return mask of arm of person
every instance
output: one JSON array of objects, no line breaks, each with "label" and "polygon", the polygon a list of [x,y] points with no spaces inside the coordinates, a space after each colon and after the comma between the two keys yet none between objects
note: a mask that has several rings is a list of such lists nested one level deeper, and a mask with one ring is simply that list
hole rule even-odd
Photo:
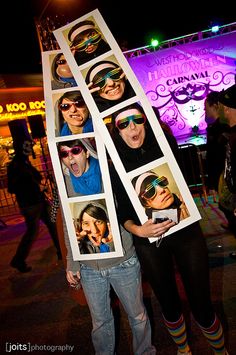
[{"label": "arm of person", "polygon": [[124,224],[124,228],[125,226],[126,230],[135,235],[139,237],[146,238],[156,237],[160,237],[168,231],[171,227],[175,225],[175,222],[170,220],[165,221],[160,223],[154,223],[152,219],[148,219],[143,225],[138,225],[132,220],[127,220]]},{"label": "arm of person", "polygon": [[80,262],[73,259],[72,251],[69,239],[68,230],[67,230],[65,218],[63,212],[62,213],[63,228],[64,236],[64,240],[67,251],[66,260],[66,277],[67,281],[71,284],[77,284],[78,280],[76,278],[80,279]]}]

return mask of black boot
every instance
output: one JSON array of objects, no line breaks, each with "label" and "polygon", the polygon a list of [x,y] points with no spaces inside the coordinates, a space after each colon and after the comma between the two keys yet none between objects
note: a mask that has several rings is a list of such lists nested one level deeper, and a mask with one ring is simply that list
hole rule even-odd
[{"label": "black boot", "polygon": [[14,258],[13,258],[10,264],[13,268],[16,268],[19,272],[24,273],[30,272],[32,269],[33,268],[29,266],[23,261],[20,262],[18,261]]}]

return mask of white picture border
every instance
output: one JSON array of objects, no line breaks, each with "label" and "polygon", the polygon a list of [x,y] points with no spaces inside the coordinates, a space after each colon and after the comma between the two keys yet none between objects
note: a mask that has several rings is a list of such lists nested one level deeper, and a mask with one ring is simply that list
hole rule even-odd
[{"label": "white picture border", "polygon": [[[51,57],[61,52],[61,50],[54,51],[42,52],[43,75],[44,87],[47,134],[48,145],[54,172],[62,207],[73,257],[74,260],[91,260],[104,259],[123,256],[123,250],[121,241],[120,230],[117,219],[112,191],[110,181],[108,165],[105,147],[103,142],[95,125],[94,126],[94,132],[88,133],[74,134],[67,136],[56,136],[55,117],[55,103],[53,97],[56,94],[63,95],[64,92],[72,90],[80,90],[80,87],[67,88],[56,90],[52,90],[51,79]],[[71,140],[87,138],[90,137],[95,137],[97,152],[102,178],[104,192],[94,195],[86,195],[75,197],[68,197],[65,183],[58,154],[57,143]],[[105,201],[105,205],[111,229],[115,251],[111,251],[102,253],[84,254],[80,252],[75,230],[72,211],[71,206],[74,204],[81,204],[87,202],[99,201],[100,200]]]},{"label": "white picture border", "polygon": [[[148,166],[143,166],[139,168],[140,172],[149,170],[150,166],[155,167],[164,163],[168,164],[170,170],[175,179],[176,184],[186,205],[189,212],[189,217],[181,221],[175,226],[170,229],[166,234],[166,236],[176,231],[201,219],[201,216],[172,152],[166,139],[163,131],[142,88],[129,64],[98,10],[94,10],[86,15],[54,31],[54,34],[69,64],[72,72],[76,80],[79,85],[80,89],[93,117],[94,123],[98,130],[117,170],[120,176],[126,190],[132,202],[141,223],[144,223],[147,219],[144,209],[140,202],[131,182],[132,177],[138,172],[136,171],[126,172],[117,152],[114,144],[103,121],[103,118],[126,106],[130,103],[139,102],[141,105],[147,117],[157,141],[161,148],[164,156],[156,161],[148,164]],[[118,62],[130,83],[136,95],[125,101],[102,112],[100,112],[85,82],[85,74],[89,67],[98,61],[114,57],[117,63]],[[69,42],[67,36],[69,29],[79,22],[92,18],[101,31],[103,36],[110,47],[112,49],[87,63],[80,65],[77,64],[69,46]],[[152,242],[158,238],[148,238]]]}]

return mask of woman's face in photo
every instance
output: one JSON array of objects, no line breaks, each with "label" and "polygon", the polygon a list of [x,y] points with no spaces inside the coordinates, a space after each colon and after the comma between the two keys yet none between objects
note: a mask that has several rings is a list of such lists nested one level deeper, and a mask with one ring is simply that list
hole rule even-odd
[{"label": "woman's face in photo", "polygon": [[80,146],[69,147],[65,145],[61,145],[59,155],[61,160],[64,164],[75,177],[79,177],[88,170],[89,166],[89,159],[88,161],[89,156],[89,152],[87,150],[85,153],[84,149]]},{"label": "woman's face in photo", "polygon": [[59,58],[56,63],[57,65],[56,71],[59,77],[64,78],[72,78],[73,76],[73,75],[67,62],[63,54]]},{"label": "woman's face in photo", "polygon": [[82,230],[86,232],[89,239],[94,246],[100,246],[102,239],[106,233],[107,225],[106,221],[93,218],[88,214],[84,211],[82,218]]},{"label": "woman's face in photo", "polygon": [[174,201],[174,197],[172,193],[170,191],[168,187],[164,187],[157,185],[158,186],[154,186],[151,188],[155,189],[155,193],[153,190],[153,194],[152,198],[148,199],[145,199],[147,206],[153,209],[158,209],[160,210],[169,208],[173,203]]},{"label": "woman's face in photo", "polygon": [[[115,75],[105,76],[105,85],[101,89],[99,92],[99,96],[107,100],[113,101],[121,99],[124,93],[125,89],[125,77],[124,72],[120,70],[119,76],[118,79],[116,78],[117,74]],[[111,66],[111,73],[118,68],[112,68]]]},{"label": "woman's face in photo", "polygon": [[77,101],[73,101],[69,99],[65,98],[64,97],[59,107],[62,113],[64,120],[68,123],[69,127],[72,126],[79,127],[83,127],[88,118],[89,114],[88,108],[87,107],[85,103],[82,103]]},{"label": "woman's face in photo", "polygon": [[118,130],[120,135],[125,142],[129,147],[134,149],[138,148],[142,146],[145,138],[145,128],[144,124],[146,119],[144,119],[141,113],[136,109],[130,109],[120,113],[116,118],[115,120],[115,124]]},{"label": "woman's face in photo", "polygon": [[92,41],[92,39],[96,37],[97,33],[97,31],[95,30],[90,30],[80,34],[79,38],[79,42],[82,46],[84,43],[85,48],[84,51],[89,54],[95,52],[98,46],[98,43]]}]

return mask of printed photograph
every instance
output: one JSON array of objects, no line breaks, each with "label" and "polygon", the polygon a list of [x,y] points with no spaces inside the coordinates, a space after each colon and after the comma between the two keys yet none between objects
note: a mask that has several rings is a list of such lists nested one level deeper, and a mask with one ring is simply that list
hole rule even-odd
[{"label": "printed photograph", "polygon": [[86,104],[80,91],[78,90],[72,90],[64,92],[63,94],[57,94],[53,96],[55,112],[55,131],[56,136],[70,136],[75,134],[88,133],[94,131],[92,119],[88,108]]},{"label": "printed photograph", "polygon": [[125,107],[115,112],[108,117],[105,117],[104,121],[112,139],[118,154],[127,172],[133,170],[149,163],[164,156],[162,151],[147,117],[141,105],[137,102]]},{"label": "printed photograph", "polygon": [[114,252],[115,250],[114,242],[107,210],[105,200],[98,200],[96,201],[87,201],[87,202],[71,204],[71,210],[77,239],[79,248],[81,254],[88,254],[105,253]]},{"label": "printed photograph", "polygon": [[68,197],[84,196],[89,195],[103,193],[103,185],[101,173],[95,142],[94,138],[84,138],[82,139],[78,139],[66,141],[58,142],[57,145],[58,154],[60,161]]},{"label": "printed photograph", "polygon": [[85,70],[81,71],[99,111],[102,112],[136,95],[135,92],[125,74],[122,68],[114,56],[111,56],[103,60],[98,61],[90,67]]},{"label": "printed photograph", "polygon": [[78,66],[83,64],[107,52],[111,49],[109,45],[106,41],[101,31],[98,27],[94,19],[86,19],[88,20],[81,21],[76,24],[72,27],[70,29],[68,33],[68,39],[71,51],[74,56],[76,62]]},{"label": "printed photograph", "polygon": [[51,86],[52,90],[67,89],[65,88],[75,87],[78,85],[77,84],[72,73],[70,68],[64,55],[62,52],[60,52],[53,55],[52,55],[50,59],[52,63],[51,66]]},{"label": "printed photograph", "polygon": [[190,214],[182,197],[177,184],[167,164],[163,164],[149,171],[146,171],[132,179],[132,183],[140,201],[145,210],[147,217],[155,219],[155,223],[159,223],[169,219],[173,221],[177,224],[190,216]]}]

